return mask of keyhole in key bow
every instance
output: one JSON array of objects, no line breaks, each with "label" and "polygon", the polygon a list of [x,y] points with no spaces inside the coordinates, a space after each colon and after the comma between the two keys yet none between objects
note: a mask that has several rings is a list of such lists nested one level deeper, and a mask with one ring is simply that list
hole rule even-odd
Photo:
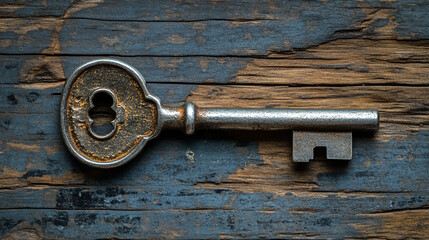
[{"label": "keyhole in key bow", "polygon": [[114,102],[112,96],[108,92],[104,91],[99,91],[94,94],[91,99],[92,103],[94,107],[89,110],[89,115],[93,122],[91,127],[93,132],[99,135],[106,135],[110,133],[114,128],[111,122],[116,118],[116,112],[111,108]]}]

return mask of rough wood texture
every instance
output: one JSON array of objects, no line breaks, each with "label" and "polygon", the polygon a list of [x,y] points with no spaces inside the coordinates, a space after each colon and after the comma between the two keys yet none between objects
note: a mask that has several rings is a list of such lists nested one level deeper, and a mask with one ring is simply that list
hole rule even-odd
[{"label": "rough wood texture", "polygon": [[[98,1],[31,1],[11,0],[0,3],[0,237],[5,239],[112,238],[329,238],[429,238],[429,17],[429,2],[425,0],[381,1],[244,1]],[[149,84],[149,89],[164,102],[191,100],[201,106],[345,108],[376,108],[380,111],[381,129],[373,136],[358,134],[354,137],[354,159],[348,163],[318,160],[303,165],[291,163],[291,132],[258,133],[237,131],[200,132],[191,137],[178,132],[165,132],[130,163],[118,169],[106,170],[90,169],[76,162],[65,148],[59,130],[59,104],[62,85],[75,67],[89,60],[101,57],[114,57],[133,65],[142,72]]]}]

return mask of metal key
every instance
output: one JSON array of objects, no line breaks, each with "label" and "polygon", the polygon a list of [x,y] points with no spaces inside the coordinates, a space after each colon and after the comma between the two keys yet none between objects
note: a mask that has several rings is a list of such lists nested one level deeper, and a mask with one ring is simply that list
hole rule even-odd
[{"label": "metal key", "polygon": [[[182,129],[188,134],[193,134],[196,129],[235,129],[258,130],[277,130],[288,129],[293,131],[293,162],[307,162],[313,158],[313,148],[318,147],[326,147],[327,159],[350,160],[352,156],[352,131],[377,131],[379,124],[378,110],[357,109],[353,110],[311,109],[255,109],[233,108],[200,108],[190,101],[180,106],[163,106],[158,98],[150,94],[143,76],[134,68],[120,61],[109,59],[103,59],[90,62],[79,67],[67,80],[63,90],[61,104],[61,126],[63,137],[68,148],[74,156],[82,162],[94,167],[111,168],[124,164],[137,155],[143,148],[148,141],[156,137],[163,128],[170,129]],[[111,122],[111,128],[108,132],[102,133],[97,132],[92,114],[97,104],[106,104],[105,99],[110,99],[107,105],[116,117]]]}]

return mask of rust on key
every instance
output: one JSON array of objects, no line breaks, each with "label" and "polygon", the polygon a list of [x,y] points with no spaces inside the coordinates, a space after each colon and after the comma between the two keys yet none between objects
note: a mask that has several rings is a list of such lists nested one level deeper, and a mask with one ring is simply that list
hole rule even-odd
[{"label": "rust on key", "polygon": [[[67,131],[66,135],[66,140],[73,144],[73,151],[86,158],[90,159],[95,162],[106,163],[114,162],[126,156],[144,140],[154,134],[157,127],[158,117],[158,110],[156,105],[156,101],[151,100],[145,95],[144,86],[136,76],[125,68],[108,63],[87,66],[76,74],[64,95],[66,96],[64,108],[62,109],[64,124],[63,132]],[[92,106],[91,97],[96,91],[101,92],[109,92],[114,99],[112,108],[115,112],[115,119],[110,123],[115,126],[110,133],[104,136],[101,135],[91,134],[92,123],[93,121],[89,115]]]}]

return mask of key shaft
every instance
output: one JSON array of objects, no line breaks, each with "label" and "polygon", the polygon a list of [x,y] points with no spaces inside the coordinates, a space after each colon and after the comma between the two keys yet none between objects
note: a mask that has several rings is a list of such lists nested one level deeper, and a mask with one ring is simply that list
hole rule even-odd
[{"label": "key shaft", "polygon": [[193,134],[196,129],[232,129],[255,130],[300,130],[323,131],[374,131],[378,130],[379,124],[378,110],[366,109],[274,109],[252,108],[203,108],[197,107],[193,102],[188,102],[184,105],[179,107],[168,107],[164,106],[164,127],[172,129],[183,129],[188,134]]}]

